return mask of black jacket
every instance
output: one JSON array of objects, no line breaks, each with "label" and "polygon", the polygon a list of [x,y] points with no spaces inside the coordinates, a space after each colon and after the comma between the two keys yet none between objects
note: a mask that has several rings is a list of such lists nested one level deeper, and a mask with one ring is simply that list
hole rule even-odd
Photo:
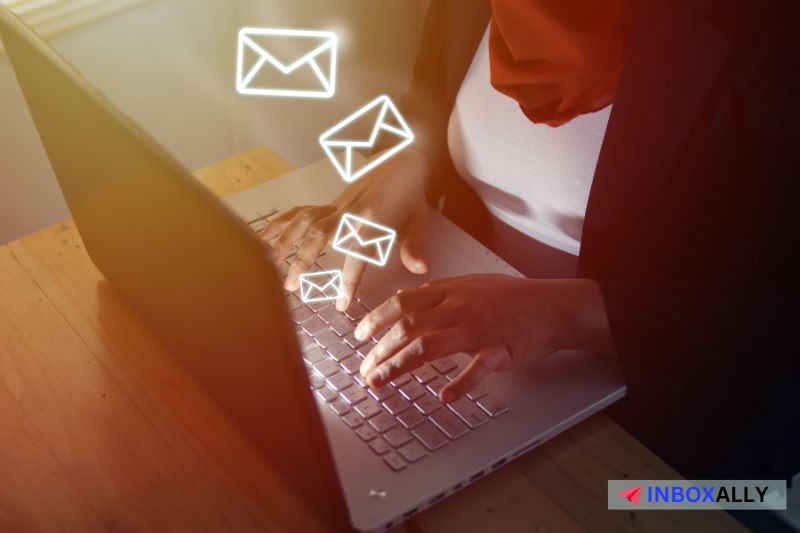
[{"label": "black jacket", "polygon": [[[750,3],[732,0],[688,0],[683,2],[643,1],[626,15],[625,64],[592,186],[583,232],[578,276],[597,280],[602,287],[614,338],[628,385],[628,396],[608,410],[615,419],[687,477],[745,479],[787,478],[800,471],[800,377],[794,331],[800,314],[798,290],[798,240],[795,221],[800,163],[798,95],[791,78],[800,68],[792,25],[799,18],[792,2]],[[475,219],[477,198],[455,179],[446,149],[446,123],[457,91],[489,19],[489,3],[480,1],[432,0],[411,92],[400,103],[436,167],[435,196],[446,193],[451,216],[479,234]]]}]

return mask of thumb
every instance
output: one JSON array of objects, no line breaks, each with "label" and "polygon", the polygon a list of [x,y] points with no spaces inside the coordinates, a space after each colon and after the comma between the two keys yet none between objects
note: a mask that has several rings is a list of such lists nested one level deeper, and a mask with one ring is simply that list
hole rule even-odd
[{"label": "thumb", "polygon": [[403,233],[400,252],[400,258],[405,267],[411,272],[417,274],[424,274],[428,272],[429,268],[428,261],[424,258],[422,249],[425,240],[426,224],[428,216],[427,206],[423,206],[412,215],[405,227]]}]

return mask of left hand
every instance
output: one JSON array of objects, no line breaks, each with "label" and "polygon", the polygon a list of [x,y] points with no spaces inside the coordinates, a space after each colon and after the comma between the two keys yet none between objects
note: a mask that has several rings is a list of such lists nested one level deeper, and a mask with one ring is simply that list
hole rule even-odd
[{"label": "left hand", "polygon": [[492,372],[525,365],[561,349],[568,348],[613,352],[602,296],[596,283],[587,279],[543,280],[520,278],[496,274],[479,274],[440,280],[409,290],[401,290],[362,319],[355,332],[357,338],[366,339],[388,326],[392,327],[363,360],[360,370],[372,387],[380,386],[432,359],[460,352],[475,353],[470,364],[440,392],[441,400],[449,403],[463,396]]}]

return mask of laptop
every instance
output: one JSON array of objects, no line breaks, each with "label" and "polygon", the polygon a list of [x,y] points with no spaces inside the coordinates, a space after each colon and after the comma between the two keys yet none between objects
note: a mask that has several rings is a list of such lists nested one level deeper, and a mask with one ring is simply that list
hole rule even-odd
[{"label": "laptop", "polygon": [[[90,257],[118,294],[127,301],[266,458],[283,480],[331,530],[382,531],[397,525],[600,410],[626,394],[618,366],[587,353],[563,351],[518,371],[492,375],[466,398],[448,407],[438,402],[435,392],[465,365],[470,356],[458,353],[432,362],[378,390],[369,389],[358,374],[358,365],[374,339],[361,346],[350,333],[360,318],[399,288],[418,285],[429,279],[483,272],[521,275],[440,214],[431,211],[429,257],[432,268],[427,276],[412,276],[400,266],[396,253],[386,268],[369,268],[352,308],[342,315],[326,301],[307,305],[281,288],[289,263],[276,267],[269,258],[268,245],[254,235],[278,212],[295,205],[328,203],[346,186],[326,159],[222,200],[212,194],[155,141],[123,114],[7,8],[0,5],[0,33],[52,166]],[[329,250],[316,262],[320,271],[341,266],[343,256]]]}]

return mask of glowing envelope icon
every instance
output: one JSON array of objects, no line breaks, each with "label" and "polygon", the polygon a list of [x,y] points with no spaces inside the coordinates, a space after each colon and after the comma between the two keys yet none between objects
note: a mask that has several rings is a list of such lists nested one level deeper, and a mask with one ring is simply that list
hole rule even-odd
[{"label": "glowing envelope icon", "polygon": [[[321,135],[320,144],[338,172],[346,182],[353,182],[405,148],[415,140],[413,133],[389,97],[382,95],[370,102]],[[354,152],[358,150],[370,150],[374,148],[378,139],[382,134],[388,137],[390,141],[387,148],[375,157],[367,160],[363,165],[354,160]],[[361,126],[367,126],[362,130],[369,131],[369,135],[361,135],[357,138],[351,138],[346,132]]]},{"label": "glowing envelope icon", "polygon": [[337,36],[332,32],[305,30],[261,28],[244,28],[239,31],[238,42],[237,73],[237,90],[242,94],[249,95],[312,98],[329,98],[334,95],[336,79]]},{"label": "glowing envelope icon", "polygon": [[315,272],[301,274],[299,278],[300,286],[300,296],[302,301],[306,303],[337,300],[343,293],[343,280],[341,270],[333,270],[329,271]]},{"label": "glowing envelope icon", "polygon": [[341,219],[334,238],[332,245],[335,250],[379,266],[384,266],[387,262],[396,237],[396,231],[388,227],[380,225],[364,218],[345,213]]},{"label": "glowing envelope icon", "polygon": [[641,491],[641,486],[636,486],[631,488],[620,491],[617,495],[625,498],[629,501],[633,503],[638,505]]}]

